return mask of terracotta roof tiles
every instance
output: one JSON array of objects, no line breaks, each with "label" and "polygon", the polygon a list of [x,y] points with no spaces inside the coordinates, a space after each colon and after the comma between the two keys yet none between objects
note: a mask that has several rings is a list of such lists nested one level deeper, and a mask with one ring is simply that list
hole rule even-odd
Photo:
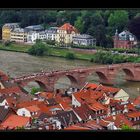
[{"label": "terracotta roof tiles", "polygon": [[12,128],[21,127],[25,126],[29,123],[30,119],[29,117],[24,117],[16,115],[12,115],[8,116],[8,117],[5,121],[1,123],[1,126],[5,128],[8,127]]}]

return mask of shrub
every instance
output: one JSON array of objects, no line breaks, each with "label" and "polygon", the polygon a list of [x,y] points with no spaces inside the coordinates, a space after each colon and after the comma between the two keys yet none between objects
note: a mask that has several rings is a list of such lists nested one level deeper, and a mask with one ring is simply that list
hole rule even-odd
[{"label": "shrub", "polygon": [[37,40],[36,44],[31,47],[28,51],[29,54],[38,56],[42,56],[46,54],[49,54],[49,50],[48,46],[43,43],[44,42],[38,41]]},{"label": "shrub", "polygon": [[46,43],[47,44],[51,45],[55,45],[55,41],[51,40],[47,40]]},{"label": "shrub", "polygon": [[31,94],[33,95],[38,92],[43,91],[41,88],[33,87],[31,90]]},{"label": "shrub", "polygon": [[74,53],[70,52],[69,51],[66,55],[67,60],[68,59],[72,59],[71,60],[75,59],[75,57]]}]

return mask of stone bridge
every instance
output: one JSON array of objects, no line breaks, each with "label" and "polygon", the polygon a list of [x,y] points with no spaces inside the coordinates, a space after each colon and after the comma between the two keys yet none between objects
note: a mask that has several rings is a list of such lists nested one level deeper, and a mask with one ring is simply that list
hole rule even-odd
[{"label": "stone bridge", "polygon": [[86,80],[87,77],[92,74],[95,73],[98,75],[100,81],[99,82],[103,84],[112,85],[114,84],[114,80],[120,70],[123,70],[126,76],[125,77],[126,80],[133,81],[140,81],[140,63],[124,63],[120,64],[117,64],[101,66],[91,67],[85,68],[81,68],[69,70],[60,71],[44,72],[37,73],[20,77],[15,78],[11,81],[17,83],[22,87],[26,86],[29,82],[33,82],[34,81],[38,83],[42,88],[46,89],[46,91],[52,91],[54,90],[54,86],[55,84],[59,79],[60,78],[64,76],[67,76],[71,82],[71,84],[72,86],[80,88],[81,87],[85,84]]}]

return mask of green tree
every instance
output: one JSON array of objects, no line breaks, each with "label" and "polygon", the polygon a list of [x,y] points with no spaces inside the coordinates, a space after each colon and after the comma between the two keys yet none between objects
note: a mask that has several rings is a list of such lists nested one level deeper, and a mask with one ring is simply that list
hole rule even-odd
[{"label": "green tree", "polygon": [[42,89],[37,87],[33,87],[31,90],[31,94],[33,95],[38,92],[43,91]]},{"label": "green tree", "polygon": [[121,130],[135,130],[132,128],[127,125],[122,125]]},{"label": "green tree", "polygon": [[49,54],[49,48],[46,44],[39,40],[36,41],[36,42],[28,51],[29,54],[38,56],[42,56],[46,54]]},{"label": "green tree", "polygon": [[111,35],[112,33],[112,36],[117,28],[119,32],[123,30],[126,26],[128,22],[129,18],[128,17],[128,12],[125,10],[117,10],[112,13],[110,15],[108,19],[108,23],[111,28]]},{"label": "green tree", "polygon": [[80,32],[81,33],[83,33],[84,26],[84,22],[81,16],[79,16],[75,22],[74,25]]}]

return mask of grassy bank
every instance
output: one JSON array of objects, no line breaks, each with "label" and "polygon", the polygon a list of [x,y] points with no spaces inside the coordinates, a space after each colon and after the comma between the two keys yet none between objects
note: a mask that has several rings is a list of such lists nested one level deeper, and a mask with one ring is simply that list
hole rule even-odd
[{"label": "grassy bank", "polygon": [[31,46],[29,45],[15,44],[13,44],[13,43],[7,46],[4,46],[1,42],[0,44],[0,50],[12,51],[16,52],[20,52],[27,53],[29,48],[31,48]]},{"label": "grassy bank", "polygon": [[[44,55],[48,56],[61,57],[66,58],[67,54],[69,53],[73,53],[75,57],[73,58],[76,59],[90,61],[95,63],[106,64],[118,63],[133,62],[140,62],[140,58],[139,56],[137,57],[129,56],[125,56],[117,54],[113,54],[110,52],[104,52],[102,51],[95,54],[90,54],[85,51],[82,52],[74,50],[71,48],[60,48],[54,47],[51,45],[47,45],[49,48],[49,53]],[[2,50],[18,52],[28,53],[28,51],[32,46],[30,45],[16,44],[13,43],[7,46],[2,45],[4,44],[0,44],[0,50]]]},{"label": "grassy bank", "polygon": [[[76,57],[76,59],[86,60],[90,61],[93,56],[93,54],[89,54],[83,53],[78,52],[71,49],[67,49],[66,47],[66,49],[58,48],[54,47],[56,48],[50,47],[50,51],[49,55],[52,56],[63,57],[65,58],[67,53],[70,52],[74,53]],[[13,43],[7,46],[4,46],[1,42],[0,46],[0,50],[12,51],[16,52],[20,52],[27,53],[29,48],[31,48],[31,45],[15,44]]]}]

